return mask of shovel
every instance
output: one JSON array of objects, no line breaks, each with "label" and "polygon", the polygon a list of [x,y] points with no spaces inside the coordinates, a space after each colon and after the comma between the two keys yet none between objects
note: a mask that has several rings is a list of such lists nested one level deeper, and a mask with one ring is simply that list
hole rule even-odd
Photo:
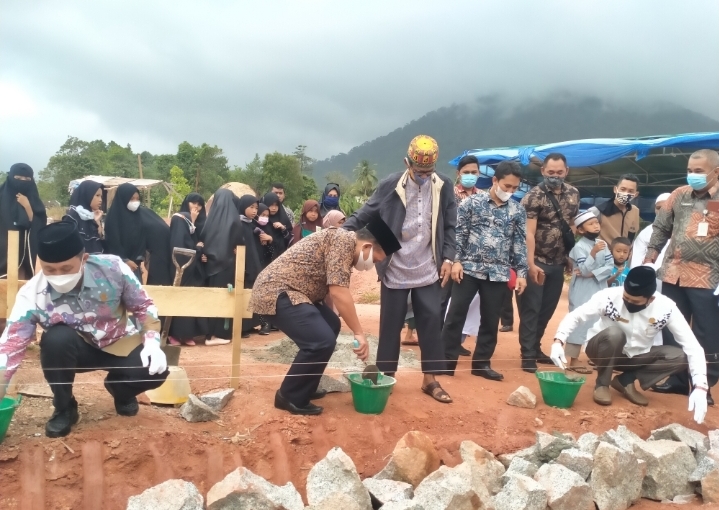
[{"label": "shovel", "polygon": [[[362,373],[362,380],[371,380],[374,385],[377,385],[378,381],[378,377],[380,373],[379,368],[374,364],[366,365]],[[358,341],[354,339],[353,344],[353,348],[358,348],[360,345]]]},{"label": "shovel", "polygon": [[[180,248],[173,248],[172,260],[176,270],[175,277],[173,283],[173,287],[179,287],[185,270],[191,265],[195,258],[196,254],[195,250]],[[167,344],[170,327],[172,323],[173,317],[166,317],[163,330],[161,337],[161,347],[166,356],[167,360],[168,366],[178,366],[181,351],[181,347]],[[185,264],[180,265],[177,260],[177,255],[181,255],[190,258]]]}]

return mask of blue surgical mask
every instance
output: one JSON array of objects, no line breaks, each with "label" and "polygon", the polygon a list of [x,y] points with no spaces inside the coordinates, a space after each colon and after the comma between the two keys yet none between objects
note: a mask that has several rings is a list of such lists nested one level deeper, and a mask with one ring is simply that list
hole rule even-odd
[{"label": "blue surgical mask", "polygon": [[335,207],[338,205],[339,201],[339,197],[331,196],[326,196],[323,201],[324,205],[328,207]]},{"label": "blue surgical mask", "polygon": [[416,173],[414,175],[415,182],[420,186],[423,186],[430,178],[430,176],[422,176]]},{"label": "blue surgical mask", "polygon": [[700,174],[692,173],[687,175],[687,184],[695,190],[701,190],[707,187],[707,174]]},{"label": "blue surgical mask", "polygon": [[478,176],[473,174],[462,174],[460,178],[460,181],[463,187],[468,188],[473,188],[478,180]]}]

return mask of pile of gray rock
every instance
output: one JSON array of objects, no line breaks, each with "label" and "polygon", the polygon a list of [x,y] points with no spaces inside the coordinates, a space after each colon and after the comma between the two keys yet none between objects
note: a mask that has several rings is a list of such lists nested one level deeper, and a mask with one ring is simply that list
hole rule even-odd
[{"label": "pile of gray rock", "polygon": [[308,508],[291,482],[279,488],[245,468],[238,468],[209,490],[206,503],[193,484],[180,480],[171,480],[130,498],[127,510],[225,510],[251,508],[257,510],[476,510],[484,509],[513,510],[625,510],[642,498],[665,502],[686,503],[701,494],[705,503],[719,503],[719,430],[705,435],[677,424],[673,424],[653,431],[645,441],[622,425],[599,436],[590,432],[576,439],[570,434],[538,432],[533,446],[514,453],[496,456],[471,441],[462,441],[459,452],[462,462],[453,468],[441,464],[439,455],[429,437],[418,431],[408,432],[397,444],[385,468],[372,478],[361,480],[353,461],[339,448],[334,448],[309,471],[306,487]]},{"label": "pile of gray rock", "polygon": [[220,418],[219,413],[227,404],[234,393],[234,389],[221,389],[199,396],[190,393],[187,401],[180,407],[179,414],[186,420],[193,423],[198,422],[212,421]]}]

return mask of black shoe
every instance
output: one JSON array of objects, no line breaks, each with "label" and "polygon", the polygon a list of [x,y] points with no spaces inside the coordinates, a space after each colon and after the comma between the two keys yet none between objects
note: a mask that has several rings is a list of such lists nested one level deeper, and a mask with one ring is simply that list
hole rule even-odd
[{"label": "black shoe", "polygon": [[473,353],[469,350],[463,347],[460,347],[459,354],[461,356],[471,356],[472,354]]},{"label": "black shoe", "polygon": [[523,359],[521,363],[521,366],[522,370],[528,373],[536,373],[538,369],[537,367],[537,363],[535,360],[531,359]]},{"label": "black shoe", "polygon": [[270,334],[270,326],[267,324],[264,325],[263,324],[259,331],[259,334],[265,336]]},{"label": "black shoe", "polygon": [[540,350],[540,353],[536,360],[536,362],[540,364],[551,365],[555,365],[551,358],[542,352]]},{"label": "black shoe", "polygon": [[487,379],[495,381],[499,381],[503,380],[503,375],[495,371],[489,367],[484,368],[474,369],[471,370],[471,375],[483,377]]},{"label": "black shoe", "polygon": [[652,390],[658,393],[671,394],[689,395],[689,389],[685,385],[672,382],[664,382],[666,383],[658,384],[652,386]]},{"label": "black shoe", "polygon": [[278,389],[275,396],[275,400],[274,404],[275,408],[287,411],[295,415],[317,415],[322,414],[323,408],[310,403],[302,407],[298,407],[290,402],[282,396]]},{"label": "black shoe", "polygon": [[249,331],[247,332],[242,332],[241,334],[241,338],[248,338],[250,337],[250,333]]},{"label": "black shoe", "polygon": [[512,332],[513,330],[513,326],[502,326],[499,330],[499,332],[505,333],[508,332]]},{"label": "black shoe", "polygon": [[133,398],[127,400],[121,401],[116,398],[114,393],[112,389],[112,385],[105,381],[104,385],[106,389],[111,396],[113,396],[115,408],[118,415],[123,416],[134,416],[138,414],[139,410],[139,405],[136,397],[131,397]]},{"label": "black shoe", "polygon": [[76,424],[79,420],[79,415],[76,400],[73,399],[67,409],[61,411],[55,410],[50,420],[46,423],[45,432],[47,437],[54,438],[67,436],[70,433],[72,425]]},{"label": "black shoe", "polygon": [[313,393],[310,398],[310,400],[316,400],[324,398],[327,394],[327,390],[321,389],[323,390],[318,390]]},{"label": "black shoe", "polygon": [[714,406],[714,401],[712,396],[711,395],[710,388],[707,392],[707,402],[708,406]]},{"label": "black shoe", "polygon": [[274,332],[281,331],[276,326],[272,325],[270,328],[271,331]]}]

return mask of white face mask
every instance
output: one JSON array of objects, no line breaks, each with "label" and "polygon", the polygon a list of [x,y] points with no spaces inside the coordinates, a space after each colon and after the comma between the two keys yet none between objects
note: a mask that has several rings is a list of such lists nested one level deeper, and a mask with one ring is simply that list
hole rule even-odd
[{"label": "white face mask", "polygon": [[83,274],[83,268],[82,265],[80,269],[76,274],[60,275],[45,275],[46,281],[52,286],[54,290],[61,294],[69,292],[75,288]]},{"label": "white face mask", "polygon": [[354,264],[354,267],[359,271],[365,271],[369,270],[373,267],[374,263],[373,258],[373,249],[374,248],[370,247],[369,255],[365,260],[364,255],[364,250],[360,251],[359,257],[357,263]]},{"label": "white face mask", "polygon": [[269,218],[267,217],[259,217],[257,220],[258,223],[263,226],[268,224]]},{"label": "white face mask", "polygon": [[512,193],[504,191],[497,186],[495,189],[495,193],[498,198],[503,202],[507,202],[511,197]]},{"label": "white face mask", "polygon": [[140,201],[130,201],[127,205],[128,210],[132,211],[133,212],[137,211],[137,210],[140,206]]}]

